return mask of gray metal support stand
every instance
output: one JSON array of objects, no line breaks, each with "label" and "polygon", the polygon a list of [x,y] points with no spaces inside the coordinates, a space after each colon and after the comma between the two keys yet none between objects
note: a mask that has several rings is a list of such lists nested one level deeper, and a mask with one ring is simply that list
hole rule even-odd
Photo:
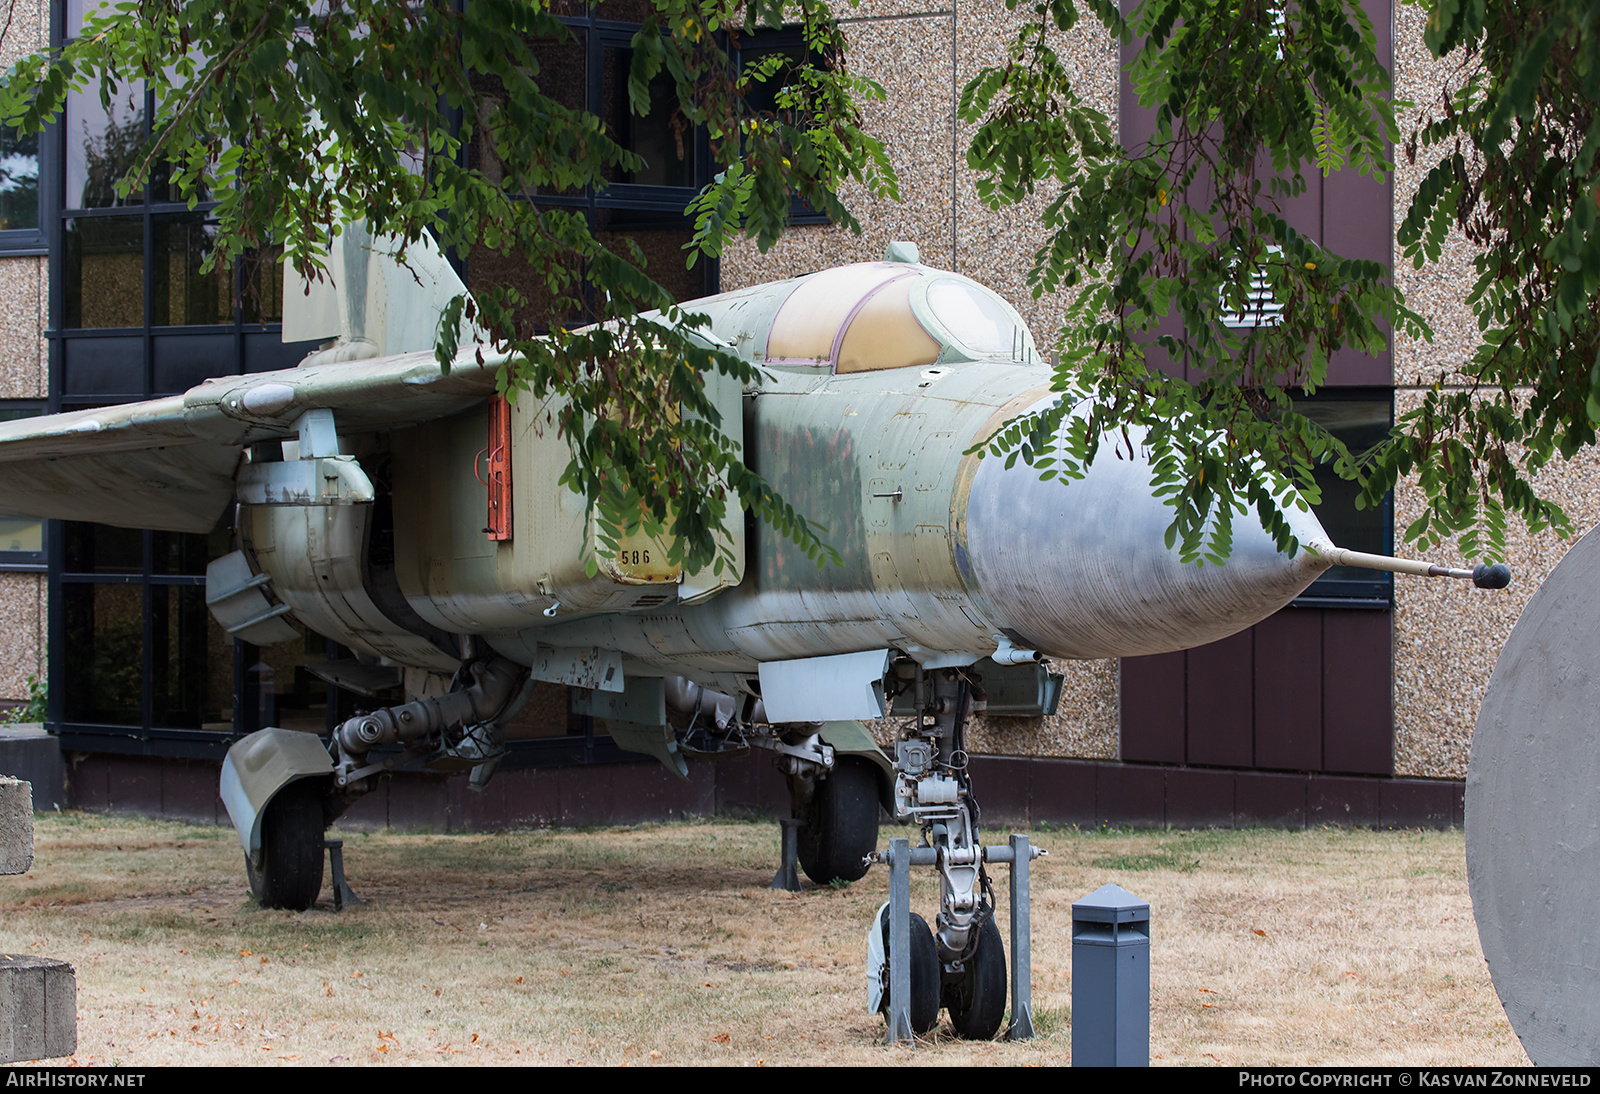
[{"label": "gray metal support stand", "polygon": [[1011,1020],[1006,1033],[1008,1040],[1031,1040],[1035,1035],[1031,1011],[1031,987],[1030,852],[1028,836],[1014,832],[1008,841],[1012,855],[1009,918],[1011,945]]},{"label": "gray metal support stand", "polygon": [[885,1043],[915,1043],[910,1022],[910,897],[909,886],[911,857],[910,840],[900,837],[891,840],[886,856],[890,869],[890,1004],[886,1019]]},{"label": "gray metal support stand", "polygon": [[[891,839],[888,849],[868,856],[870,860],[890,866],[889,1008],[886,1014],[885,1043],[914,1042],[909,1019],[910,976],[908,961],[894,957],[910,952],[910,866],[936,866],[938,853],[931,847],[910,848],[908,838]],[[1031,997],[1031,938],[1029,862],[1047,852],[1031,847],[1025,834],[1012,834],[1009,845],[984,846],[981,850],[984,862],[1011,866],[1011,902],[1009,910],[1012,945],[1011,962],[1011,1022],[1005,1036],[1013,1041],[1036,1037],[1032,1020]]]},{"label": "gray metal support stand", "polygon": [[352,890],[346,880],[342,858],[342,839],[324,839],[324,845],[329,855],[333,884],[334,911],[342,911],[346,905],[356,906],[364,903]]},{"label": "gray metal support stand", "polygon": [[798,830],[806,824],[802,818],[784,818],[779,821],[781,828],[781,864],[769,888],[776,890],[795,892],[802,891],[798,873]]}]

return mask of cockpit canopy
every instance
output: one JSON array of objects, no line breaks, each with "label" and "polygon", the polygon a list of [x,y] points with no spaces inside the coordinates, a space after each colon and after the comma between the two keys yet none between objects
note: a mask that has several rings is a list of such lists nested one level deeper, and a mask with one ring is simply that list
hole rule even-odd
[{"label": "cockpit canopy", "polygon": [[800,280],[778,310],[769,332],[765,356],[770,363],[830,366],[840,374],[952,362],[990,360],[1032,362],[1039,355],[1022,317],[995,293],[968,278],[915,264],[880,262],[851,265],[823,271]]}]

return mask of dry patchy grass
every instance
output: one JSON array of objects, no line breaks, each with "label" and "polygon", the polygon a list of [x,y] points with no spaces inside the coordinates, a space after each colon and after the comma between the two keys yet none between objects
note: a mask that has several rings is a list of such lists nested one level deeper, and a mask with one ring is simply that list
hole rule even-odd
[{"label": "dry patchy grass", "polygon": [[[38,818],[37,861],[29,875],[0,879],[0,949],[66,958],[78,969],[79,1064],[215,1065],[309,1063],[777,1064],[1057,1064],[1070,1062],[1070,903],[1111,880],[1152,904],[1152,1053],[1157,1064],[1526,1064],[1491,987],[1472,921],[1460,831],[1034,832],[1050,855],[1034,864],[1034,975],[1038,1041],[973,1045],[940,1034],[915,1049],[881,1047],[882,1021],[864,1012],[863,934],[889,883],[881,867],[847,888],[788,894],[767,890],[778,852],[775,824],[699,822],[632,828],[481,835],[347,834],[346,869],[367,904],[335,915],[325,903],[305,915],[260,910],[247,899],[233,831],[75,812]],[[931,871],[917,871],[913,898],[926,914],[935,902]],[[1006,870],[995,870],[1003,917]]]}]

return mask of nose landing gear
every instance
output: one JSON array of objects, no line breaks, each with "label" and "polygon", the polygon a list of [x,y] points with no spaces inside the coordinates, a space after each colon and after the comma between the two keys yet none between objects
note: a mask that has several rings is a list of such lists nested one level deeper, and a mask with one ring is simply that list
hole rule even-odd
[{"label": "nose landing gear", "polygon": [[[944,670],[927,677],[920,668],[914,677],[915,717],[901,732],[895,767],[895,813],[898,820],[916,820],[922,836],[916,849],[903,839],[892,840],[889,850],[868,857],[891,866],[891,899],[879,913],[869,937],[869,1008],[884,1013],[890,1042],[931,1030],[933,1022],[921,1023],[929,1008],[948,1010],[955,1034],[968,1039],[992,1039],[1002,1030],[1007,1002],[1006,960],[986,864],[1006,862],[1012,865],[1011,919],[1013,946],[1011,1039],[1031,1038],[1027,890],[1027,863],[1044,852],[1029,848],[1026,837],[1014,835],[1009,847],[983,847],[979,840],[979,810],[971,789],[964,746],[965,721],[972,702],[969,683],[959,671]],[[923,919],[909,912],[909,868],[913,865],[936,865],[940,876],[940,908],[932,935],[939,976],[933,986],[918,978],[916,951],[919,926],[927,931]],[[912,953],[908,968],[898,968],[894,953]],[[900,936],[901,920],[909,921],[909,937]],[[881,953],[871,944],[875,935],[883,936]],[[891,942],[906,937],[906,949]]]}]

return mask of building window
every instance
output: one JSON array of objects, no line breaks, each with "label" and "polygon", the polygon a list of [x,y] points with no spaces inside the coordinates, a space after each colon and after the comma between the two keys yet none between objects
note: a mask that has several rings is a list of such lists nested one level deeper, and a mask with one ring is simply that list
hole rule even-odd
[{"label": "building window", "polygon": [[[603,185],[581,190],[554,190],[508,176],[496,151],[493,134],[499,84],[492,77],[476,76],[476,89],[482,97],[470,147],[463,149],[464,161],[511,192],[546,209],[584,217],[598,243],[618,249],[629,239],[644,252],[647,274],[681,303],[719,292],[718,262],[702,260],[689,269],[684,248],[693,238],[693,223],[684,210],[710,178],[710,145],[704,132],[686,125],[678,112],[672,76],[663,70],[651,84],[651,109],[643,116],[632,114],[627,87],[636,24],[612,21],[637,16],[643,12],[612,2],[563,19],[572,37],[566,42],[539,42],[533,47],[541,69],[537,78],[544,93],[571,109],[584,109],[602,119],[615,140],[645,161],[636,171],[614,170]],[[466,257],[464,279],[470,290],[499,285],[516,288],[530,304],[527,317],[536,321],[549,317],[548,289],[542,273],[485,247],[475,247]],[[569,316],[576,323],[587,316]]]},{"label": "building window", "polygon": [[37,253],[44,247],[41,212],[40,151],[38,135],[22,135],[8,127],[0,127],[0,253],[21,251]]},{"label": "building window", "polygon": [[61,622],[51,630],[64,640],[52,643],[51,679],[62,681],[60,718],[79,732],[90,727],[132,729],[155,726],[170,730],[228,732],[232,729],[234,686],[233,644],[205,607],[204,573],[207,562],[231,549],[232,530],[225,522],[209,536],[133,530],[79,522],[63,522],[61,528],[61,566],[51,594],[52,612]]},{"label": "building window", "polygon": [[[1311,397],[1296,400],[1296,410],[1327,429],[1355,454],[1369,449],[1386,438],[1392,423],[1392,394],[1386,389],[1347,388],[1327,389]],[[1314,510],[1334,544],[1367,553],[1388,554],[1392,551],[1392,495],[1378,508],[1357,509],[1358,485],[1340,478],[1329,465],[1316,470],[1316,479],[1323,501]],[[1393,575],[1387,572],[1336,566],[1324,574],[1294,603],[1299,606],[1389,607],[1393,600]]]},{"label": "building window", "polygon": [[[40,571],[46,569],[45,534],[45,521],[33,518],[22,518],[0,515],[0,570],[23,570]],[[35,416],[45,413],[46,407],[41,401],[0,403],[0,422]]]},{"label": "building window", "polygon": [[[776,55],[783,57],[775,72],[764,81],[752,87],[745,100],[753,111],[776,114],[782,109],[778,103],[778,93],[787,83],[786,75],[807,56],[808,49],[800,27],[759,31],[741,41],[737,61],[741,70],[747,72]],[[829,218],[797,196],[792,200],[789,219],[793,225],[813,225],[830,223]],[[812,55],[813,64],[821,65],[822,58]]]}]

